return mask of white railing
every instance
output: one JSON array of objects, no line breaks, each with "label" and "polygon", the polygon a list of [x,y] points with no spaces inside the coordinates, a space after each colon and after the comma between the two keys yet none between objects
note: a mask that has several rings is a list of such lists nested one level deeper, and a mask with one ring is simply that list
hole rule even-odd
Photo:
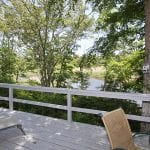
[{"label": "white railing", "polygon": [[[102,97],[109,98],[113,98],[121,100],[133,100],[139,103],[139,102],[141,103],[144,101],[150,102],[150,94],[129,93],[113,92],[104,92],[100,91],[84,90],[69,89],[61,88],[55,88],[32,86],[25,86],[13,84],[10,84],[0,83],[0,87],[9,89],[9,97],[4,97],[0,96],[0,100],[9,101],[9,109],[12,110],[13,110],[13,103],[15,102],[33,105],[59,109],[68,111],[67,112],[67,118],[70,123],[72,120],[72,112],[81,112],[85,113],[94,114],[105,113],[105,111],[89,109],[74,107],[72,107],[72,95],[87,96]],[[38,102],[29,100],[17,99],[13,97],[13,91],[14,89],[18,89],[30,91],[35,91],[52,93],[56,93],[63,94],[67,95],[67,106],[61,105],[52,104],[48,103]],[[133,115],[127,115],[128,119],[143,122],[150,122],[150,117],[141,116]]]}]

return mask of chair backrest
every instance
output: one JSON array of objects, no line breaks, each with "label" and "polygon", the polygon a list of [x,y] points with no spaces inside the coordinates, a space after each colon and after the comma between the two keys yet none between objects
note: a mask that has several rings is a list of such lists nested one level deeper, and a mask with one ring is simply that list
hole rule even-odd
[{"label": "chair backrest", "polygon": [[132,135],[130,127],[128,121],[124,112],[121,108],[114,110],[105,114],[104,115],[102,118],[103,121],[111,144],[112,149],[119,148],[121,148],[129,150],[136,150],[132,137]]}]

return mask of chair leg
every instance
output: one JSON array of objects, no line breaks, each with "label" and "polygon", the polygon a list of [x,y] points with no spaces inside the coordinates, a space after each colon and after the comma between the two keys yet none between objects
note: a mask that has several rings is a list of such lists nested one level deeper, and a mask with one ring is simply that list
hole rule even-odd
[{"label": "chair leg", "polygon": [[19,124],[18,123],[17,128],[20,129],[23,134],[23,135],[27,135],[26,134],[23,129],[21,124]]}]

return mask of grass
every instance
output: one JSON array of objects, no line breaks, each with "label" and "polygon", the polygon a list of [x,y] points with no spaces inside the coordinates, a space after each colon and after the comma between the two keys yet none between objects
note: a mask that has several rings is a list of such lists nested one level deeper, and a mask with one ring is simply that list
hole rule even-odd
[{"label": "grass", "polygon": [[[105,72],[105,68],[102,66],[98,67],[96,67],[88,68],[84,69],[84,72],[89,74],[89,78],[92,78],[102,80],[104,79]],[[39,70],[33,70],[31,73],[31,71],[26,73],[24,77],[20,78],[19,83],[28,83],[29,81],[32,82],[36,81],[36,82],[40,83],[40,77]],[[79,71],[79,68],[75,68],[74,71]]]},{"label": "grass", "polygon": [[105,68],[101,66],[102,67],[95,67],[91,68],[91,71],[89,71],[89,74],[91,78],[100,79],[104,79],[105,73]]}]

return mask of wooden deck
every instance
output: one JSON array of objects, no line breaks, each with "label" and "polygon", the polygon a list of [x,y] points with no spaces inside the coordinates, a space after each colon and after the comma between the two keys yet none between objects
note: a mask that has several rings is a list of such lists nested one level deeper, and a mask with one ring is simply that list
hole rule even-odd
[{"label": "wooden deck", "polygon": [[[15,116],[22,125],[26,133],[25,137],[18,129],[14,128],[1,131],[0,132],[0,150],[110,150],[110,147],[106,132],[104,128],[97,126],[80,123],[73,122],[69,124],[68,121],[38,115],[22,112],[16,111],[12,111],[5,109],[0,108],[0,115],[2,115]],[[150,150],[150,145],[148,145],[148,137],[144,137],[138,138],[134,141],[140,146],[145,150]]]}]

